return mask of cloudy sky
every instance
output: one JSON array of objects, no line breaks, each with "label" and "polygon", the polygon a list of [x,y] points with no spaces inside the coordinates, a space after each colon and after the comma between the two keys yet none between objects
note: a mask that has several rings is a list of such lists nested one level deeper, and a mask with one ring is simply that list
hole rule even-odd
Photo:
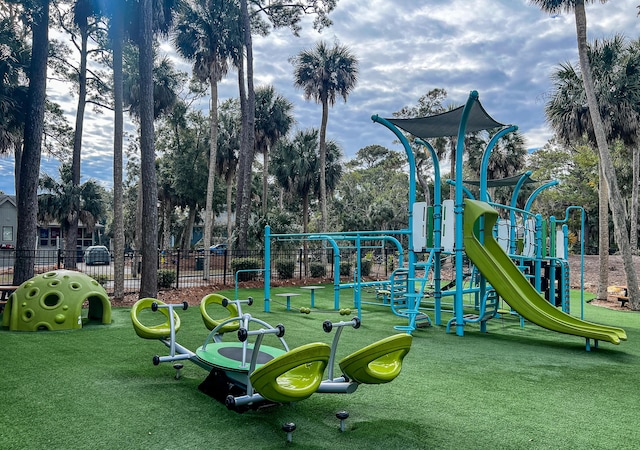
[{"label": "cloudy sky", "polygon": [[[321,105],[304,100],[301,91],[293,87],[292,67],[288,58],[314,46],[319,39],[347,45],[360,62],[360,72],[357,86],[345,104],[341,99],[329,112],[328,136],[340,144],[346,159],[351,159],[360,148],[376,144],[399,150],[390,131],[370,120],[372,114],[388,117],[406,105],[414,105],[420,96],[435,88],[445,88],[450,104],[463,105],[471,90],[478,90],[483,107],[501,123],[517,125],[525,137],[529,148],[541,147],[551,136],[543,114],[545,98],[550,88],[549,76],[561,62],[578,62],[574,14],[547,15],[525,0],[339,0],[337,9],[331,14],[334,25],[320,33],[314,32],[308,19],[299,39],[286,30],[280,30],[265,38],[254,37],[255,85],[271,84],[294,104],[294,115],[299,129],[320,127]],[[112,134],[110,112],[98,115],[89,110],[86,115],[82,165],[83,181],[92,178],[109,188],[112,184]],[[637,15],[639,0],[616,0],[601,5],[599,1],[587,6],[588,35],[590,40],[608,38],[618,33],[632,40],[640,37],[640,19]],[[66,87],[50,83],[47,94],[68,112],[70,124],[74,122],[75,104]],[[0,191],[14,194],[12,157],[0,160]],[[220,86],[220,98],[237,97],[236,74],[232,72]],[[163,45],[162,52],[176,59],[176,67],[187,72],[189,64],[178,59],[169,45]],[[41,168],[57,178],[56,161],[44,160]],[[202,108],[209,109],[204,100]]]}]

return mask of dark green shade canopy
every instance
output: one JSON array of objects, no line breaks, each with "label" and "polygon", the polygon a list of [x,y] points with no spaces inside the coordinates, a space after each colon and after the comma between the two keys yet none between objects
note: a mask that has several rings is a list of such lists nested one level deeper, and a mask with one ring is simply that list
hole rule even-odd
[{"label": "dark green shade canopy", "polygon": [[[457,136],[459,127],[462,117],[464,105],[457,108],[440,114],[425,117],[409,119],[385,119],[393,124],[417,137],[424,139],[442,137]],[[475,100],[470,111],[466,128],[467,133],[496,128],[503,128],[505,125],[494,120],[484,109],[479,100]]]}]

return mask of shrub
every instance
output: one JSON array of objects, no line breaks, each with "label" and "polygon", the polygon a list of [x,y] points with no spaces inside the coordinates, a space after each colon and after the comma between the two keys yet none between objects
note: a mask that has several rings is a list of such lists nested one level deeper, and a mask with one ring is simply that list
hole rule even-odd
[{"label": "shrub", "polygon": [[339,267],[340,276],[347,276],[347,277],[351,276],[351,263],[346,261],[342,261],[344,262],[340,262],[340,269]]},{"label": "shrub", "polygon": [[104,287],[107,282],[108,282],[110,277],[108,275],[102,274],[96,274],[90,276],[95,279],[100,285]]},{"label": "shrub", "polygon": [[325,277],[326,275],[326,267],[324,264],[315,262],[317,263],[311,263],[309,266],[310,273],[311,277],[316,278]]},{"label": "shrub", "polygon": [[387,256],[387,269],[391,271],[393,271],[395,268],[395,259],[393,254]]},{"label": "shrub", "polygon": [[176,280],[176,272],[173,270],[165,269],[161,269],[157,271],[158,277],[158,281],[157,279],[158,288],[163,289],[171,288]]},{"label": "shrub", "polygon": [[362,259],[361,262],[361,276],[369,276],[371,271],[372,265],[372,260],[368,259]]},{"label": "shrub", "polygon": [[275,267],[277,272],[280,279],[289,279],[293,278],[295,270],[295,266],[296,264],[294,260],[280,260],[275,262]]},{"label": "shrub", "polygon": [[[259,259],[255,258],[236,258],[231,260],[231,268],[234,274],[240,270],[261,269],[261,263]],[[257,276],[257,272],[242,272],[238,274],[238,281],[247,281],[255,279]]]}]

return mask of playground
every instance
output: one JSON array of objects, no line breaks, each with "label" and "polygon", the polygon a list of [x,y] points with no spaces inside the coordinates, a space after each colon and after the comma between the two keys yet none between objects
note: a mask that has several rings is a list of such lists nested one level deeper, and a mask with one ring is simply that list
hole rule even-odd
[{"label": "playground", "polygon": [[[536,196],[556,182],[536,182],[527,172],[508,180],[487,180],[483,170],[476,195],[461,183],[455,183],[455,200],[441,200],[438,159],[429,144],[422,141],[434,160],[436,186],[432,205],[416,201],[413,153],[399,127],[424,138],[458,134],[457,180],[461,180],[464,132],[502,127],[489,143],[481,164],[485,167],[497,139],[518,128],[497,123],[484,111],[473,91],[464,107],[439,115],[407,122],[372,116],[372,120],[391,129],[405,146],[409,165],[409,222],[406,229],[310,234],[274,234],[265,226],[265,267],[253,270],[263,279],[260,286],[241,285],[237,271],[235,289],[212,292],[177,292],[113,309],[106,326],[91,321],[80,331],[0,333],[8,353],[1,391],[11,407],[1,411],[0,447],[15,447],[16,442],[32,447],[227,448],[320,448],[381,446],[385,448],[625,448],[640,438],[633,424],[636,399],[625,388],[636,383],[640,329],[635,312],[591,306],[583,250],[577,261],[569,256],[567,217],[585,213],[578,207],[567,207],[565,218],[544,218],[530,211]],[[332,251],[334,273],[290,286],[271,283],[271,245],[279,241],[318,242]],[[395,248],[393,272],[384,280],[362,276],[360,254]],[[57,307],[47,293],[32,305],[12,297],[7,305],[14,323],[29,322],[43,311]],[[487,190],[494,182],[513,187],[512,202],[506,206],[492,203]],[[339,268],[348,255],[356,254],[354,273],[345,278]],[[522,204],[517,201],[523,184],[539,183]],[[38,298],[40,291],[31,286],[22,296]],[[73,421],[74,433],[60,432]],[[51,327],[43,320],[33,331]],[[29,417],[28,423],[14,418]]]},{"label": "playground", "polygon": [[[444,327],[414,331],[412,348],[405,358],[402,371],[394,382],[377,386],[363,386],[349,395],[315,394],[303,401],[237,414],[197,389],[206,374],[201,368],[186,362],[179,381],[171,364],[152,365],[152,357],[165,349],[158,341],[138,339],[131,325],[129,307],[114,307],[111,326],[97,324],[69,332],[0,332],[4,358],[0,392],[5,406],[0,413],[0,448],[210,448],[213,444],[231,448],[371,448],[372,443],[385,448],[629,448],[639,439],[635,426],[636,399],[629,391],[638,378],[640,326],[636,313],[610,310],[586,304],[585,316],[589,320],[623,326],[630,340],[620,346],[602,345],[597,351],[585,352],[581,341],[528,324],[523,329],[516,318],[506,318],[493,323],[488,334],[481,333],[477,324],[470,324],[464,337],[444,333]],[[259,304],[247,310],[274,323],[285,323],[287,343],[293,347],[316,341],[330,343],[332,338],[321,329],[324,319],[337,320],[342,316],[327,311],[333,306],[330,291],[317,294],[315,311],[305,315],[274,303],[270,314],[261,314]],[[341,340],[340,357],[389,335],[398,318],[377,307],[366,305],[361,329],[345,329]],[[183,324],[177,336],[183,345],[194,348],[202,344],[206,332],[196,304],[179,313]],[[290,445],[281,427],[289,421],[297,425]],[[340,432],[336,412],[349,411],[345,432]],[[241,288],[242,297],[259,294],[259,290]],[[233,289],[222,293],[233,296]]]}]

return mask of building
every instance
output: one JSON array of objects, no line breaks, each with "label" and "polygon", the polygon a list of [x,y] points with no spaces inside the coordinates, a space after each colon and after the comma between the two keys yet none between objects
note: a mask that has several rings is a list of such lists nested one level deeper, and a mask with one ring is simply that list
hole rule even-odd
[{"label": "building", "polygon": [[[16,245],[17,221],[17,208],[15,196],[7,195],[0,195],[0,228],[1,232],[0,249],[14,249]],[[38,224],[38,233],[37,248],[43,250],[56,250],[64,247],[60,225],[55,223]],[[101,232],[105,227],[101,225],[96,225],[96,231],[92,232],[88,231],[84,225],[79,224],[77,246],[80,254],[89,246],[94,245],[95,239],[94,235]]]},{"label": "building", "polygon": [[0,249],[11,249],[15,248],[15,244],[17,225],[17,207],[15,197],[16,196],[0,195],[0,226],[1,232]]}]

